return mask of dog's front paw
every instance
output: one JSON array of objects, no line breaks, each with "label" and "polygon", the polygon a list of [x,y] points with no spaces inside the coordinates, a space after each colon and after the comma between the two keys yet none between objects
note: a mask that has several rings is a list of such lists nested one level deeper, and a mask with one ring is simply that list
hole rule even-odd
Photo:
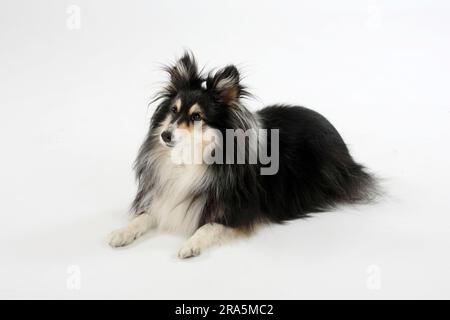
[{"label": "dog's front paw", "polygon": [[123,228],[112,232],[108,237],[108,242],[110,246],[114,248],[121,247],[131,244],[136,238],[136,234],[132,231],[127,228]]},{"label": "dog's front paw", "polygon": [[178,252],[178,256],[180,259],[184,259],[197,256],[200,255],[202,250],[201,247],[193,242],[187,242]]}]

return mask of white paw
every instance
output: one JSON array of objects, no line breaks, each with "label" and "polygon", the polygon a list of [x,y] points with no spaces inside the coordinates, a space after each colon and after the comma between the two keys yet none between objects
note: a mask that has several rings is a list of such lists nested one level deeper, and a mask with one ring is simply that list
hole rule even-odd
[{"label": "white paw", "polygon": [[108,242],[110,246],[114,248],[118,247],[122,247],[130,244],[137,238],[136,233],[126,228],[122,228],[112,232],[108,237]]},{"label": "white paw", "polygon": [[178,256],[180,259],[184,259],[197,256],[201,254],[202,249],[201,246],[194,244],[196,243],[191,243],[187,242],[178,252]]}]

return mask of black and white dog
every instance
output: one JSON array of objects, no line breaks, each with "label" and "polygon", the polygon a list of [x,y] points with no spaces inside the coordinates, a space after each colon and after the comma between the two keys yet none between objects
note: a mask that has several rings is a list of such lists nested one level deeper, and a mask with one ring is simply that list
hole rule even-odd
[{"label": "black and white dog", "polygon": [[159,104],[153,115],[148,134],[139,152],[135,165],[136,174],[139,184],[138,191],[132,206],[133,218],[127,227],[117,230],[110,235],[109,242],[113,248],[128,245],[152,228],[181,233],[190,237],[178,252],[180,258],[195,257],[208,247],[219,244],[233,238],[250,234],[257,226],[267,223],[277,223],[306,216],[309,213],[327,210],[340,203],[352,203],[370,199],[375,190],[375,179],[359,164],[354,161],[337,130],[321,115],[304,107],[281,105],[269,106],[255,113],[249,112],[242,104],[241,99],[249,94],[240,82],[240,76],[236,67],[231,65],[204,77],[199,71],[193,55],[187,53],[174,65],[167,68],[170,78],[169,82],[157,97]]}]

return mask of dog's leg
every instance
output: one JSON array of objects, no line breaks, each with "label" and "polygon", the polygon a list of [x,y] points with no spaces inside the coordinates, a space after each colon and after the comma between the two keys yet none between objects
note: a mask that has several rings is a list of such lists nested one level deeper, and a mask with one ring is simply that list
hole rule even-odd
[{"label": "dog's leg", "polygon": [[212,246],[216,245],[220,245],[243,234],[237,229],[232,228],[216,223],[210,223],[204,225],[198,229],[196,231],[186,242],[183,246],[178,253],[178,257],[183,259],[186,258],[197,256],[204,250]]},{"label": "dog's leg", "polygon": [[126,227],[113,231],[109,236],[108,242],[111,247],[120,247],[128,245],[141,236],[156,225],[156,221],[152,214],[144,213],[140,215],[135,217],[134,217],[130,223]]}]

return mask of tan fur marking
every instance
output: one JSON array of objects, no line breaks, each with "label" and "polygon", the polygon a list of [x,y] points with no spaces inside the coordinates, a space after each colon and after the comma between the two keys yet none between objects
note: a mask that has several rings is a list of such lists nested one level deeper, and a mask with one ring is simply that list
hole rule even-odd
[{"label": "tan fur marking", "polygon": [[200,107],[197,103],[193,104],[189,109],[189,115],[192,115],[194,113],[199,113],[200,115],[204,115],[203,114]]},{"label": "tan fur marking", "polygon": [[250,225],[252,226],[236,228],[234,229],[234,233],[236,237],[248,237],[255,233],[256,233],[258,226],[254,225]]},{"label": "tan fur marking", "polygon": [[175,105],[177,109],[177,112],[180,112],[181,106],[181,99],[179,98],[177,98],[175,102]]},{"label": "tan fur marking", "polygon": [[195,127],[191,125],[186,123],[187,122],[183,122],[178,124],[177,128],[180,129],[186,130],[190,132],[190,134],[193,134],[194,128]]},{"label": "tan fur marking", "polygon": [[184,129],[189,130],[189,128],[190,126],[184,122],[180,123],[179,123],[177,127],[177,129]]},{"label": "tan fur marking", "polygon": [[[183,129],[187,130],[191,133],[193,132],[194,128],[194,126],[190,124],[192,123],[181,122],[183,123],[179,123],[177,127],[179,129]],[[196,103],[189,108],[188,114],[191,115],[194,113],[199,113],[203,118],[203,114],[201,111],[200,106]]]}]

